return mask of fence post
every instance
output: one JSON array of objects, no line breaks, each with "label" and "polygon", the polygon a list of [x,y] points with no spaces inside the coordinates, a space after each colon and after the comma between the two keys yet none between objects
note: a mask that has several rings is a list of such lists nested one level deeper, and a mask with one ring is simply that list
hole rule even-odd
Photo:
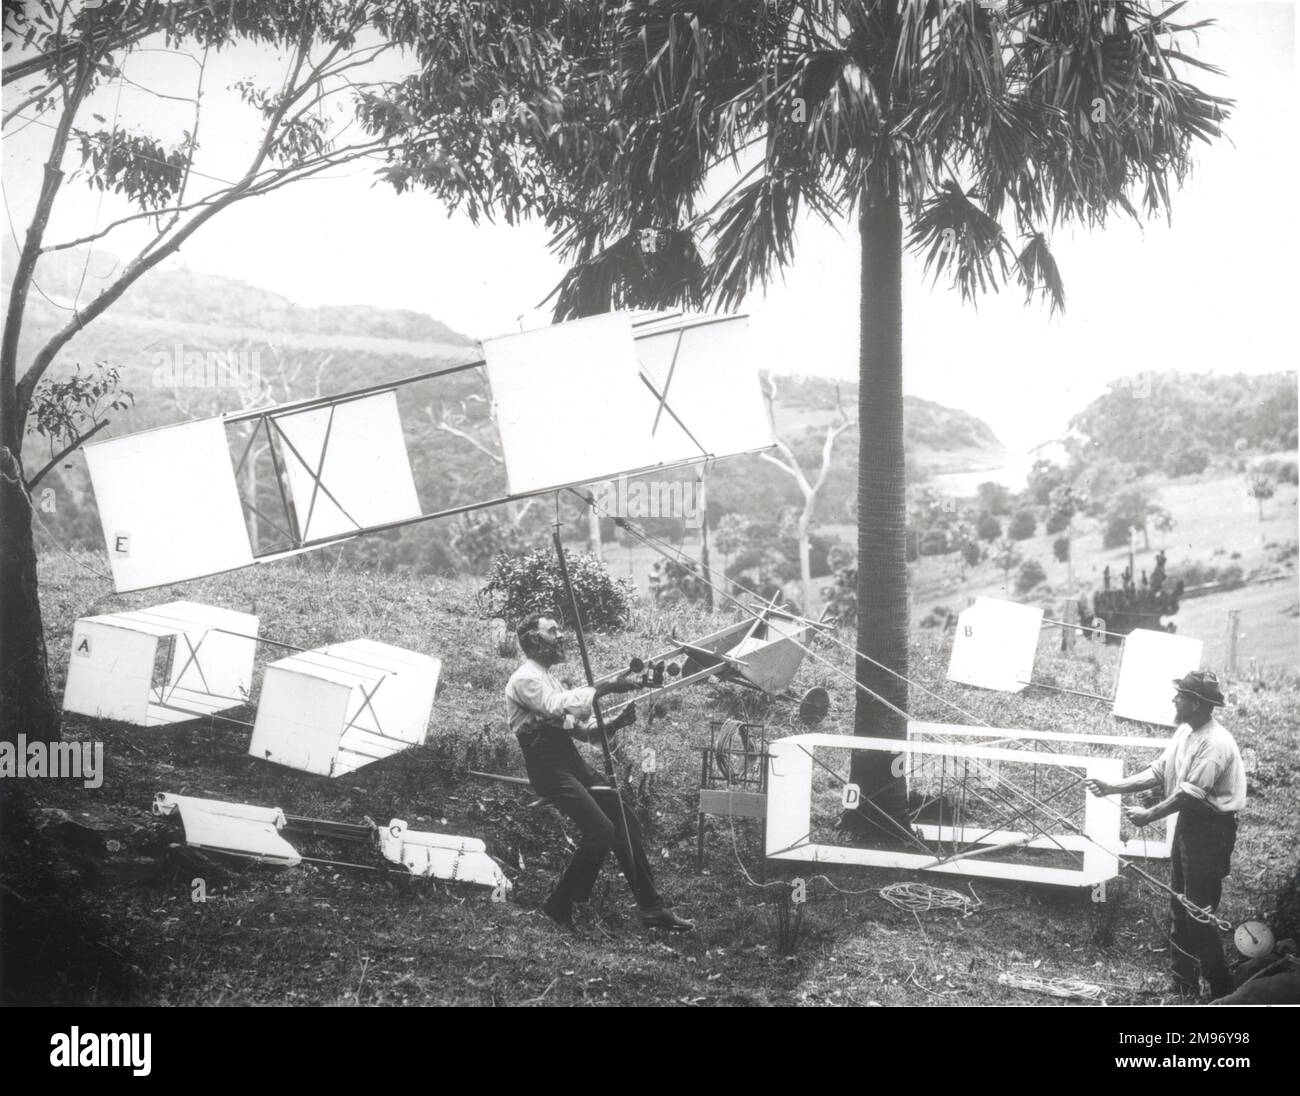
[{"label": "fence post", "polygon": [[1227,674],[1235,674],[1237,669],[1237,662],[1240,609],[1228,609],[1227,614],[1227,628],[1225,665],[1224,669]]},{"label": "fence post", "polygon": [[1061,619],[1063,623],[1061,642],[1061,652],[1071,652],[1075,649],[1076,629],[1072,626],[1078,622],[1078,602],[1071,598],[1064,601],[1061,611]]}]

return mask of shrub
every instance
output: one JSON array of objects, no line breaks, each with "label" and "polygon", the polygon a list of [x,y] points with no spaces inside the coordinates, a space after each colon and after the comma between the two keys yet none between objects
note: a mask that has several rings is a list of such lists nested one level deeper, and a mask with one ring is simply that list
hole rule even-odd
[{"label": "shrub", "polygon": [[668,605],[684,602],[706,601],[708,590],[701,575],[693,568],[673,560],[664,559],[655,562],[649,577],[649,589],[656,605]]},{"label": "shrub", "polygon": [[1210,451],[1204,444],[1179,437],[1170,447],[1165,458],[1165,470],[1171,477],[1199,474],[1208,467],[1210,459]]},{"label": "shrub", "polygon": [[[1079,599],[1080,620],[1089,622],[1099,617],[1106,622],[1106,644],[1115,644],[1135,628],[1174,631],[1174,625],[1161,623],[1161,617],[1176,614],[1185,584],[1179,579],[1171,588],[1166,588],[1166,554],[1162,551],[1156,555],[1156,565],[1149,578],[1144,570],[1139,583],[1135,581],[1131,569],[1126,567],[1122,574],[1120,588],[1112,589],[1110,567],[1103,569],[1103,589],[1095,593],[1090,606],[1085,595]],[[1085,627],[1084,634],[1088,638],[1092,633]]]},{"label": "shrub", "polygon": [[477,574],[483,572],[500,554],[517,555],[527,549],[526,539],[517,527],[488,513],[466,515],[454,528],[451,538],[451,547],[463,560],[468,569]]},{"label": "shrub", "polygon": [[857,568],[855,562],[836,571],[834,586],[823,588],[822,595],[825,599],[829,616],[838,627],[849,628],[856,626],[857,616]]},{"label": "shrub", "polygon": [[1015,587],[1017,592],[1023,594],[1028,592],[1046,580],[1046,575],[1044,569],[1036,560],[1030,559],[1023,563],[1017,577]]},{"label": "shrub", "polygon": [[1048,517],[1045,527],[1045,532],[1050,535],[1058,533],[1064,530],[1069,524],[1071,516],[1067,511],[1058,510],[1051,513]]},{"label": "shrub", "polygon": [[1014,514],[1008,526],[1007,535],[1013,540],[1024,540],[1033,536],[1036,530],[1037,521],[1033,512],[1023,508]]},{"label": "shrub", "polygon": [[970,541],[963,542],[960,550],[964,561],[967,566],[973,567],[979,564],[985,558],[985,551],[978,542]]},{"label": "shrub", "polygon": [[920,622],[920,627],[929,629],[938,628],[948,631],[956,628],[957,616],[948,606],[935,606],[927,617]]},{"label": "shrub", "polygon": [[1069,560],[1070,556],[1070,538],[1063,536],[1057,538],[1053,543],[1053,552],[1056,559],[1061,562],[1065,562]]},{"label": "shrub", "polygon": [[946,554],[951,550],[946,531],[942,529],[932,529],[924,533],[920,541],[919,550],[920,555],[941,555]]},{"label": "shrub", "polygon": [[998,539],[1002,534],[1001,524],[995,516],[987,511],[983,511],[979,515],[977,521],[977,534],[980,540],[988,542]]},{"label": "shrub", "polygon": [[[559,564],[552,549],[538,548],[519,556],[499,555],[494,562],[486,584],[479,593],[480,610],[484,616],[503,619],[511,627],[532,612],[545,612],[570,628],[574,626],[572,604],[565,590]],[[626,580],[612,578],[605,563],[589,553],[574,553],[565,549],[565,557],[584,626],[592,631],[613,631],[624,626],[629,616],[635,587]]]}]

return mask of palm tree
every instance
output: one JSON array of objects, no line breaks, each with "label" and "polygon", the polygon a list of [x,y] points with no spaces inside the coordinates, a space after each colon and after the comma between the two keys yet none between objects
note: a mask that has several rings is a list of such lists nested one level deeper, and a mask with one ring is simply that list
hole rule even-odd
[{"label": "palm tree", "polygon": [[[557,231],[553,245],[573,265],[557,290],[556,311],[560,319],[630,306],[734,305],[794,256],[794,229],[805,208],[829,222],[854,217],[861,245],[858,645],[855,733],[904,738],[908,664],[902,387],[902,255],[906,246],[923,255],[928,274],[948,277],[966,300],[1012,281],[1061,311],[1066,299],[1048,235],[1060,225],[1103,226],[1111,216],[1169,213],[1171,184],[1184,181],[1193,141],[1216,138],[1230,101],[1207,94],[1183,78],[1189,68],[1218,71],[1190,55],[1183,42],[1208,22],[1175,25],[1178,3],[1158,14],[1137,0],[958,2],[951,0],[632,0],[615,10],[589,0],[561,6],[559,15],[573,61],[551,97],[510,111],[511,131],[467,135],[451,126],[436,158],[409,158],[395,170],[400,184],[413,176],[475,212],[497,208],[508,218],[539,210]],[[890,777],[892,758],[862,751],[851,771],[865,798],[897,820],[905,817],[903,782]],[[721,164],[738,175],[724,195],[703,209]],[[495,171],[486,187],[456,177],[490,161]]]}]

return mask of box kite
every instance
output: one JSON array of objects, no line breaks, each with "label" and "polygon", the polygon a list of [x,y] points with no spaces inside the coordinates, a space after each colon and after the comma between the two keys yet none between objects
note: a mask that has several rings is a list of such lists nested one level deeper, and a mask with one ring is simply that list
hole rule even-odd
[{"label": "box kite", "polygon": [[[649,469],[671,468],[767,448],[774,443],[759,384],[760,359],[749,342],[747,317],[674,314],[636,316],[618,312],[483,341],[483,359],[363,389],[155,429],[84,446],[116,591],[131,591],[219,573],[304,552],[362,535]],[[508,494],[429,513],[422,509],[404,434],[400,400],[407,387],[472,369],[486,370],[508,480]],[[278,503],[243,496],[242,473],[257,441],[268,448]],[[280,538],[265,548],[250,537],[247,515],[254,515]],[[248,431],[237,459],[231,430]]]}]

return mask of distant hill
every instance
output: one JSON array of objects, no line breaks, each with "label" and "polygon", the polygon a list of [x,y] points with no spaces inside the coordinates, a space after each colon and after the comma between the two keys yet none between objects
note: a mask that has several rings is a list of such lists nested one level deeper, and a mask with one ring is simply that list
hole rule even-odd
[{"label": "distant hill", "polygon": [[[152,272],[64,347],[48,377],[57,377],[101,361],[120,370],[122,387],[134,394],[133,408],[113,414],[107,437],[236,409],[249,394],[231,388],[177,389],[159,378],[162,366],[194,351],[234,355],[253,362],[273,401],[341,393],[473,358],[477,342],[439,320],[416,312],[364,306],[308,307],[239,280],[169,266]],[[428,512],[499,496],[505,492],[503,469],[460,431],[491,439],[485,378],[478,370],[399,390],[399,404],[422,506]],[[985,423],[962,411],[911,397],[905,399],[909,476],[996,462],[1004,448]],[[20,341],[20,363],[68,319],[86,269],[83,303],[119,261],[107,253],[70,252],[53,254],[39,270]],[[779,376],[775,408],[778,428],[810,470],[819,466],[824,426],[839,415],[840,402],[854,414],[858,386],[821,378]],[[710,473],[711,510],[773,515],[801,502],[796,483],[769,462],[755,455],[722,462]],[[367,537],[345,550],[371,566],[443,571],[455,568],[451,544],[454,521],[415,527],[400,538]],[[43,522],[63,545],[100,543],[93,495],[80,453],[65,460],[49,482],[59,490],[59,508]],[[852,521],[857,479],[857,435],[851,431],[840,441],[818,506],[822,521]],[[274,489],[270,471],[257,472],[259,498]],[[11,244],[5,253],[7,271],[15,258]],[[236,460],[243,449],[232,439]]]},{"label": "distant hill", "polygon": [[[123,295],[103,319],[110,322],[124,316],[157,321],[220,326],[240,331],[261,331],[278,335],[341,336],[425,341],[469,347],[477,342],[429,315],[405,309],[383,309],[362,305],[308,307],[299,305],[272,291],[236,279],[193,271],[183,266],[164,266],[147,273]],[[122,264],[118,257],[106,251],[71,250],[43,256],[36,275],[41,292],[32,294],[33,299],[47,305],[52,314],[71,307],[79,292],[81,304],[92,298],[95,289]],[[7,239],[3,254],[6,284],[17,257],[12,241]]]},{"label": "distant hill", "polygon": [[[904,396],[905,443],[910,455],[920,458],[928,452],[938,454],[986,452],[991,456],[1005,452],[1005,447],[985,422],[967,412],[913,396]],[[798,435],[810,427],[822,432],[825,425],[839,417],[841,408],[850,415],[856,414],[858,383],[819,377],[778,375],[774,377],[776,387],[776,415],[778,432]]]},{"label": "distant hill", "polygon": [[1177,372],[1145,372],[1114,382],[1107,393],[1095,400],[1071,420],[1071,431],[1087,457],[1110,457],[1123,462],[1160,467],[1174,449],[1191,445],[1202,446],[1213,458],[1247,451],[1294,450],[1297,446],[1297,373],[1280,371],[1268,374],[1193,374]]}]

